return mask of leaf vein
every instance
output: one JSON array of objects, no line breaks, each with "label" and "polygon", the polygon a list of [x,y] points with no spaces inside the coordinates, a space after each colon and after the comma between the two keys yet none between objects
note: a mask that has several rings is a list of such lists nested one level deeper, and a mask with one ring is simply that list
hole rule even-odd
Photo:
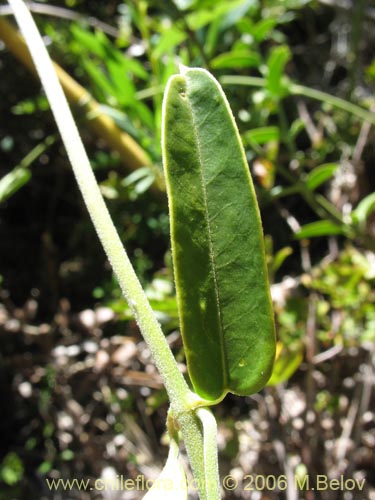
[{"label": "leaf vein", "polygon": [[221,305],[217,274],[212,233],[208,209],[208,199],[207,192],[203,170],[203,162],[201,150],[202,148],[200,138],[198,132],[198,126],[195,117],[193,108],[189,99],[188,99],[193,125],[193,132],[195,136],[197,147],[200,174],[202,186],[202,190],[204,199],[204,211],[208,234],[209,252],[214,283],[214,287],[217,304],[220,329],[221,358],[224,369],[223,372],[223,387],[228,386],[228,369],[224,346],[225,342],[224,337],[224,324],[221,309]]}]

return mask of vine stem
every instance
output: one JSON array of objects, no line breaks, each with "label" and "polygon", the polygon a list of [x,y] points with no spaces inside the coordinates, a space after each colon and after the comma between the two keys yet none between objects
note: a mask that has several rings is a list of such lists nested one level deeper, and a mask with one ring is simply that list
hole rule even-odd
[{"label": "vine stem", "polygon": [[[209,477],[215,478],[218,473],[217,444],[217,427],[215,418],[208,408],[198,408],[197,415],[202,425],[203,433],[204,457],[204,468]],[[220,498],[220,483],[214,481],[206,483],[206,494],[208,499]]]},{"label": "vine stem", "polygon": [[189,389],[180,371],[167,342],[117,233],[97,183],[77,128],[50,58],[31,15],[22,0],[8,0],[29,48],[33,60],[49,102],[75,175],[79,187],[95,228],[125,297],[154,358],[157,367],[163,379],[170,401],[170,415],[177,423],[182,433],[194,475],[197,480],[201,500],[216,500],[220,499],[217,460],[216,425],[214,417],[206,410],[201,409],[198,418],[196,409],[207,403]]},{"label": "vine stem", "polygon": [[19,26],[27,43],[36,68],[48,99],[76,178],[79,187],[97,233],[118,280],[123,293],[155,360],[158,369],[162,377],[171,402],[171,407],[177,414],[185,410],[194,395],[189,389],[177,365],[163,333],[127,255],[112,221],[96,180],[73,117],[51,61],[32,17],[22,0],[9,0]]}]

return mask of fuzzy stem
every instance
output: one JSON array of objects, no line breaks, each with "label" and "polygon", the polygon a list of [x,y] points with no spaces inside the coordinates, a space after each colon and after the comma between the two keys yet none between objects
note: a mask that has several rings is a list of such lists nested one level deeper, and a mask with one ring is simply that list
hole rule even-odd
[{"label": "fuzzy stem", "polygon": [[[60,132],[79,187],[97,233],[119,282],[124,295],[154,358],[165,385],[171,403],[170,416],[177,420],[183,436],[196,480],[197,479],[201,500],[219,500],[216,436],[216,421],[210,412],[199,410],[203,426],[196,414],[196,407],[205,403],[197,395],[190,391],[178,367],[158,322],[155,317],[145,294],[124,249],[104,201],[89,162],[72,115],[49,56],[33,20],[22,0],[9,0],[29,48]],[[210,480],[216,485],[211,491]],[[207,431],[207,437],[203,434]],[[209,445],[207,449],[207,438]]]},{"label": "fuzzy stem", "polygon": [[219,476],[218,467],[217,444],[217,427],[215,418],[209,409],[205,408],[199,408],[197,411],[197,415],[202,424],[203,430],[204,465],[206,480],[206,494],[208,500],[215,500],[216,498],[220,498],[220,483],[218,480]]}]

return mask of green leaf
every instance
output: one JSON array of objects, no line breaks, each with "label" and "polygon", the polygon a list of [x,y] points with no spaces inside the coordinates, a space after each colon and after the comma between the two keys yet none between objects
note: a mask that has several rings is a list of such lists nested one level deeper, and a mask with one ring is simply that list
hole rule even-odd
[{"label": "green leaf", "polygon": [[245,132],[244,136],[249,142],[257,144],[265,144],[272,141],[279,141],[280,133],[279,128],[275,126],[267,126],[265,127],[261,127]]},{"label": "green leaf", "polygon": [[251,67],[255,67],[259,66],[260,62],[260,55],[256,52],[246,50],[240,51],[235,51],[223,53],[216,57],[211,61],[211,67],[214,69],[241,68]]},{"label": "green leaf", "polygon": [[275,346],[273,315],[265,259],[263,238],[259,211],[252,182],[237,128],[225,96],[217,81],[206,70],[186,68],[182,74],[171,77],[166,90],[163,107],[163,155],[170,209],[172,249],[179,314],[189,373],[196,392],[205,399],[216,400],[224,397],[227,392],[248,395],[261,389],[269,378],[273,363]]},{"label": "green leaf", "polygon": [[371,193],[371,194],[365,197],[352,212],[352,220],[358,223],[363,226],[365,225],[367,218],[375,209],[375,193]]},{"label": "green leaf", "polygon": [[129,77],[123,65],[117,60],[113,58],[107,58],[106,64],[115,95],[116,98],[120,105],[124,105],[124,106],[132,104],[134,100],[136,90],[134,84]]},{"label": "green leaf", "polygon": [[160,57],[166,53],[171,52],[175,46],[179,44],[187,38],[187,33],[181,29],[177,26],[172,26],[167,30],[162,33],[154,50],[153,49],[153,54],[154,58]]},{"label": "green leaf", "polygon": [[256,24],[253,28],[251,32],[254,38],[257,42],[260,42],[267,38],[277,24],[277,19],[275,18],[270,18],[266,19],[263,19]]},{"label": "green leaf", "polygon": [[287,89],[283,83],[282,78],[285,66],[290,59],[291,55],[289,47],[285,46],[278,46],[272,50],[267,62],[267,66],[266,85],[270,93],[278,97],[282,97],[286,93]]},{"label": "green leaf", "polygon": [[98,67],[97,64],[88,59],[84,59],[82,63],[86,72],[87,72],[96,87],[96,91],[101,94],[100,97],[102,99],[106,99],[108,96],[113,98],[116,92],[116,90],[108,79]]},{"label": "green leaf", "polygon": [[276,273],[280,268],[284,262],[289,256],[293,254],[293,250],[292,248],[287,246],[279,250],[275,255],[273,259],[271,268],[273,273]]},{"label": "green leaf", "polygon": [[123,64],[125,68],[139,78],[146,81],[149,79],[149,74],[141,63],[137,60],[127,56],[123,55],[124,64]]},{"label": "green leaf", "polygon": [[83,29],[76,24],[71,25],[71,32],[76,41],[81,47],[81,48],[89,50],[101,58],[104,58],[105,54],[105,50],[102,43],[97,36],[90,31]]},{"label": "green leaf", "polygon": [[143,500],[187,500],[187,485],[186,476],[182,464],[178,461],[179,450],[175,441],[171,441],[169,453],[167,461],[159,477],[153,482],[153,486],[143,498]]},{"label": "green leaf", "polygon": [[134,185],[135,192],[138,196],[143,193],[152,185],[155,180],[155,173],[150,167],[146,166],[147,167],[141,167],[134,171],[130,174],[122,181],[122,185],[127,186]]},{"label": "green leaf", "polygon": [[338,165],[334,163],[329,163],[331,164],[326,164],[316,167],[313,171],[308,174],[306,181],[306,187],[310,190],[314,190],[329,179],[330,179],[337,169]]},{"label": "green leaf", "polygon": [[14,194],[26,184],[31,178],[31,173],[29,169],[22,167],[17,167],[0,179],[0,203],[5,201]]},{"label": "green leaf", "polygon": [[236,7],[236,2],[228,3],[231,7],[229,11],[223,15],[220,19],[221,29],[223,31],[229,29],[246,16],[246,14],[249,16],[254,16],[258,9],[258,0],[247,0],[243,1],[240,1]]},{"label": "green leaf", "polygon": [[106,114],[111,117],[120,128],[125,131],[129,134],[134,138],[139,141],[140,137],[139,130],[133,124],[128,115],[121,111],[116,108],[110,106],[104,105],[100,105],[100,109]]},{"label": "green leaf", "polygon": [[[215,6],[210,8],[197,10],[191,13],[186,16],[187,23],[190,29],[194,30],[198,30],[208,24],[212,22],[216,19],[223,16],[230,11],[243,7],[245,8],[245,12],[249,9],[253,1],[245,0],[234,0],[231,2],[217,2]],[[230,21],[228,25],[231,25]]]},{"label": "green leaf", "polygon": [[344,234],[344,230],[342,226],[336,224],[328,220],[322,220],[318,221],[304,225],[296,234],[296,238],[301,239],[323,236],[335,235]]},{"label": "green leaf", "polygon": [[303,349],[302,345],[298,346],[298,350],[292,350],[282,345],[282,343],[278,342],[277,349],[277,354],[276,359],[271,377],[268,382],[266,386],[274,386],[284,382],[288,380],[295,372],[303,361]]}]

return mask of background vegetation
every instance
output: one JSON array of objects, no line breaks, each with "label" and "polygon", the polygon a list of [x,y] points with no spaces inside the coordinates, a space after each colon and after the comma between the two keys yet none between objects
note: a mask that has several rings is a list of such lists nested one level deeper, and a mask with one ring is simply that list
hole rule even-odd
[{"label": "background vegetation", "polygon": [[[374,214],[375,108],[374,9],[368,2],[242,0],[92,1],[69,0],[29,3],[54,60],[90,93],[79,100],[71,98],[78,123],[102,190],[119,231],[179,362],[185,371],[173,285],[169,243],[168,215],[161,168],[160,129],[162,92],[169,76],[177,71],[179,63],[208,68],[224,86],[243,139],[262,214],[277,325],[278,357],[269,386],[251,398],[227,397],[215,410],[219,422],[220,474],[268,474],[304,477],[321,474],[366,480],[363,492],[296,492],[292,489],[265,492],[227,491],[224,498],[317,499],[375,498],[375,297]],[[45,478],[137,477],[139,473],[155,478],[168,450],[162,446],[167,402],[158,374],[115,282],[81,200],[39,83],[13,55],[8,42],[0,45],[0,177],[0,329],[1,335],[0,498],[103,498],[102,493],[90,491],[50,492]],[[124,132],[134,140],[121,147],[97,134],[96,119],[104,114],[116,123],[112,138]],[[141,492],[105,492],[104,498],[141,498]],[[9,8],[3,2],[0,14],[9,15]]]}]

